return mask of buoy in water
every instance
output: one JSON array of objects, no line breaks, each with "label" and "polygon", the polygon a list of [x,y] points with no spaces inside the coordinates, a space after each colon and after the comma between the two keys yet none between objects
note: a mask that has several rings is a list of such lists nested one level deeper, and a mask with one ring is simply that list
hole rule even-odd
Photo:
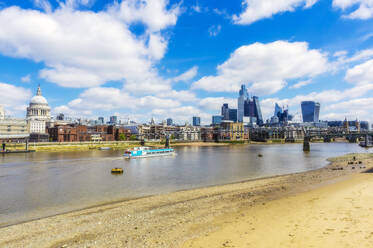
[{"label": "buoy in water", "polygon": [[111,173],[118,174],[122,174],[123,173],[123,169],[121,168],[113,168],[111,171]]}]

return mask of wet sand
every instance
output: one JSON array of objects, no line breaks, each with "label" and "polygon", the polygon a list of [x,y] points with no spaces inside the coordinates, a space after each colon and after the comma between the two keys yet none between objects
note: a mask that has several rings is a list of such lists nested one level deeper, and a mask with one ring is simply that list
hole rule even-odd
[{"label": "wet sand", "polygon": [[373,238],[373,189],[373,174],[361,174],[361,172],[373,166],[373,158],[366,155],[356,158],[362,161],[362,165],[348,165],[347,161],[352,160],[350,155],[335,160],[331,165],[315,171],[249,181],[161,195],[105,205],[11,226],[0,229],[0,247],[349,247],[368,247]]}]

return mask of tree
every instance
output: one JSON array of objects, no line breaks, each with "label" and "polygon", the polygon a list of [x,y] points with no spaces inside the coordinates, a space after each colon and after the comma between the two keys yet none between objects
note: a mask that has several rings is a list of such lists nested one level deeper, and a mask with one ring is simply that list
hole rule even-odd
[{"label": "tree", "polygon": [[119,140],[121,141],[125,141],[126,139],[126,137],[122,132],[119,136]]},{"label": "tree", "polygon": [[130,136],[130,140],[133,141],[137,140],[137,138],[135,134],[133,134]]}]

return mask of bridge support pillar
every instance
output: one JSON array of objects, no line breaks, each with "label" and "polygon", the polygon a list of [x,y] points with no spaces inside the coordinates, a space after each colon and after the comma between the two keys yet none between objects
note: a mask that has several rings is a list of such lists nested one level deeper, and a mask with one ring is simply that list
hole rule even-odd
[{"label": "bridge support pillar", "polygon": [[303,147],[303,151],[310,151],[310,137],[306,136],[304,138]]}]

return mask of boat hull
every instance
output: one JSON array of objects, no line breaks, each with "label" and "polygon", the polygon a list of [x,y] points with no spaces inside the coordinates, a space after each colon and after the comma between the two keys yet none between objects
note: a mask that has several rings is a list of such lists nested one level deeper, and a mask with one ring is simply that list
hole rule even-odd
[{"label": "boat hull", "polygon": [[130,159],[143,158],[156,157],[171,156],[176,155],[176,153],[174,152],[169,152],[171,153],[154,154],[147,154],[145,155],[131,156],[132,155],[128,156],[124,155],[125,158]]}]

